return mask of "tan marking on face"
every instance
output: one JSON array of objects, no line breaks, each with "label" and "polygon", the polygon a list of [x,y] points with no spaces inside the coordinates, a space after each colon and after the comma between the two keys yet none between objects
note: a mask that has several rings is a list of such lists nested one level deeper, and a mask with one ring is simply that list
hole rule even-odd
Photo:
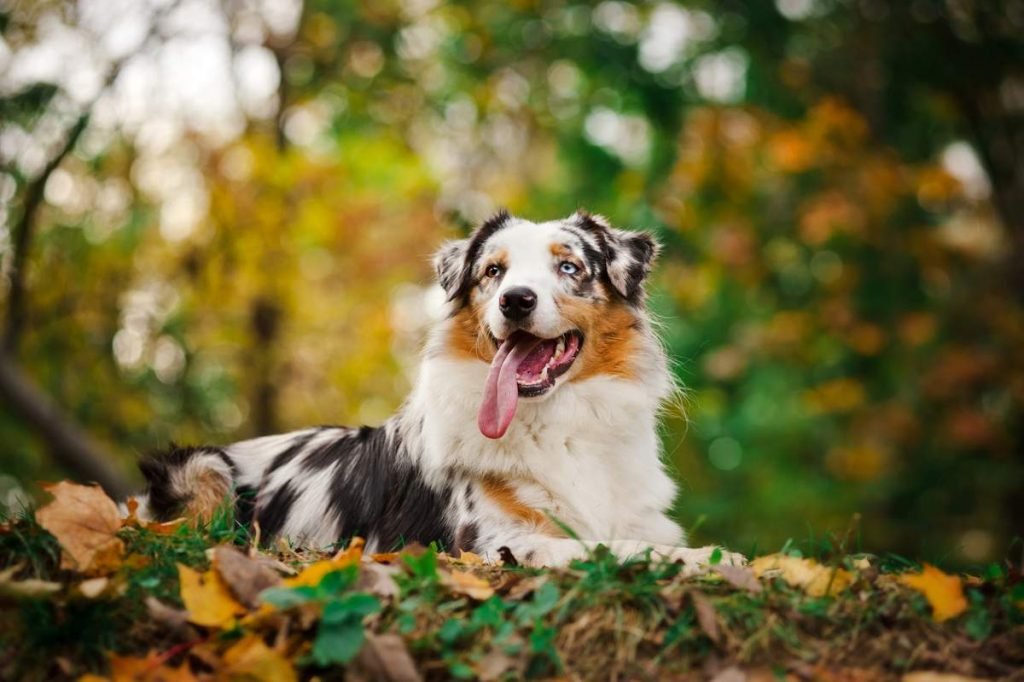
[{"label": "tan marking on face", "polygon": [[565,537],[564,532],[553,523],[544,512],[526,505],[520,501],[512,484],[507,480],[495,475],[483,476],[480,482],[483,493],[497,506],[505,513],[523,523],[531,526],[539,531],[552,536]]},{"label": "tan marking on face", "polygon": [[455,355],[490,363],[494,356],[496,351],[481,322],[478,308],[475,302],[460,309],[451,319],[448,335],[448,346]]},{"label": "tan marking on face", "polygon": [[636,314],[628,305],[618,301],[596,300],[586,300],[565,296],[556,301],[562,315],[584,334],[584,345],[570,381],[579,381],[599,375],[608,375],[633,380],[637,378],[633,359],[639,348],[641,333],[635,326],[638,321]]},{"label": "tan marking on face", "polygon": [[498,265],[504,269],[508,269],[508,254],[506,248],[499,248],[487,254],[485,258],[481,259],[478,273],[478,277],[484,278],[487,270],[491,265]]}]

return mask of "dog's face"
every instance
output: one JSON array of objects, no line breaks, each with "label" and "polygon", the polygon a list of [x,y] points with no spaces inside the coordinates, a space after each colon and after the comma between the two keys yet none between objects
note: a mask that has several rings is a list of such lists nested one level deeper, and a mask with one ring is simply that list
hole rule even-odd
[{"label": "dog's face", "polygon": [[491,364],[479,419],[481,431],[493,438],[502,436],[513,416],[518,398],[537,398],[549,394],[562,384],[603,373],[624,376],[629,372],[629,358],[644,297],[643,284],[658,249],[650,234],[613,229],[601,218],[578,213],[564,220],[536,224],[501,213],[487,221],[468,238],[444,245],[435,259],[439,280],[455,307],[450,343],[455,351]]}]

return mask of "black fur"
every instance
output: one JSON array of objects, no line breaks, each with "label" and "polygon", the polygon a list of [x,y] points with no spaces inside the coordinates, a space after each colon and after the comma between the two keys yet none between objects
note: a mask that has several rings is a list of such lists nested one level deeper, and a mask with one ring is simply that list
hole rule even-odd
[{"label": "black fur", "polygon": [[507,210],[502,209],[483,223],[473,234],[470,238],[461,262],[457,279],[458,284],[449,291],[449,301],[461,300],[463,305],[468,305],[470,293],[474,284],[473,266],[488,239],[509,224],[510,216]]},{"label": "black fur", "polygon": [[262,499],[257,499],[255,517],[259,525],[262,542],[267,542],[277,536],[283,528],[294,504],[298,497],[298,492],[291,484],[286,482],[277,489],[265,503]]}]

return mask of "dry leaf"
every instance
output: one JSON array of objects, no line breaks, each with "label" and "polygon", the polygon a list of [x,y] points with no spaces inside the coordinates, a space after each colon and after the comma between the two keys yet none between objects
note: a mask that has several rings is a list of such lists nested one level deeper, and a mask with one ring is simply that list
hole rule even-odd
[{"label": "dry leaf", "polygon": [[838,594],[852,583],[852,575],[844,569],[825,566],[811,559],[793,557],[781,554],[775,554],[756,558],[749,566],[757,577],[780,577],[791,586],[798,587],[811,596],[817,597]]},{"label": "dry leaf", "polygon": [[223,659],[226,667],[221,670],[222,676],[228,679],[244,679],[262,682],[294,682],[297,678],[293,665],[287,658],[277,651],[267,646],[258,635],[249,634],[235,644],[224,653]]},{"label": "dry leaf", "polygon": [[482,681],[488,682],[501,679],[505,673],[517,665],[517,661],[496,647],[493,648],[478,661],[473,666],[473,670]]},{"label": "dry leaf", "polygon": [[901,682],[983,682],[983,678],[970,677],[953,673],[946,673],[931,671],[917,671],[905,674],[901,679]]},{"label": "dry leaf", "polygon": [[83,581],[78,585],[78,589],[85,598],[93,599],[100,595],[106,589],[110,580],[106,577],[98,577]]},{"label": "dry leaf", "polygon": [[148,614],[157,622],[167,626],[172,629],[180,629],[187,625],[188,619],[188,613],[183,610],[175,608],[165,604],[155,597],[151,596],[147,596],[144,602],[147,608]]},{"label": "dry leaf", "polygon": [[182,564],[178,564],[181,597],[187,611],[189,622],[208,627],[229,627],[234,621],[236,616],[245,613],[246,609],[235,600],[227,586],[216,571],[210,570],[204,573],[200,573]]},{"label": "dry leaf", "polygon": [[457,593],[466,595],[474,599],[482,601],[488,599],[494,594],[494,590],[487,581],[467,572],[457,571],[452,571],[447,578],[446,582],[451,589]]},{"label": "dry leaf", "polygon": [[747,567],[719,564],[710,567],[712,571],[716,572],[734,587],[747,590],[753,593],[758,593],[762,591],[763,587],[758,581],[754,573]]},{"label": "dry leaf", "polygon": [[259,594],[264,590],[279,584],[282,580],[275,572],[231,546],[219,546],[213,549],[213,567],[220,575],[238,601],[250,608],[256,608],[259,604]]},{"label": "dry leaf", "polygon": [[283,585],[287,587],[292,587],[307,586],[314,587],[318,585],[325,575],[345,567],[332,560],[323,560],[305,566],[296,576],[283,580]]},{"label": "dry leaf", "polygon": [[114,656],[110,657],[111,677],[112,682],[194,682],[195,678],[189,669],[187,663],[183,663],[177,668],[173,668],[164,664],[160,655],[151,651],[147,657],[141,658]]},{"label": "dry leaf", "polygon": [[148,531],[161,535],[168,535],[172,534],[189,521],[186,517],[179,517],[179,518],[164,522],[149,522],[145,526]]},{"label": "dry leaf", "polygon": [[385,682],[419,682],[423,679],[409,653],[406,643],[400,636],[393,634],[377,635],[367,632],[365,643],[358,656],[357,662],[369,675],[370,679]]},{"label": "dry leaf", "polygon": [[394,598],[398,596],[400,591],[398,586],[394,579],[394,575],[401,572],[398,567],[372,563],[363,563],[356,586],[357,590],[371,593],[377,596],[385,598]]},{"label": "dry leaf", "polygon": [[62,587],[60,583],[46,581],[35,579],[15,580],[14,575],[22,568],[22,564],[17,564],[0,571],[0,597],[19,598],[40,598],[58,592]]},{"label": "dry leaf", "polygon": [[116,568],[124,551],[123,543],[116,535],[121,527],[121,518],[116,504],[97,485],[85,486],[64,481],[44,487],[55,499],[35,513],[38,522],[58,540],[62,548],[61,568],[87,572],[109,572]]},{"label": "dry leaf", "polygon": [[362,560],[363,549],[365,545],[365,540],[360,537],[353,537],[347,548],[338,552],[332,559],[332,561],[342,567],[350,565],[354,563],[358,563]]},{"label": "dry leaf", "polygon": [[932,608],[934,621],[941,622],[957,616],[967,609],[968,604],[963,592],[962,580],[957,576],[949,575],[929,564],[925,564],[921,573],[913,574],[905,574],[900,577],[900,582],[922,593],[928,601]]},{"label": "dry leaf", "polygon": [[705,635],[715,643],[719,643],[720,635],[716,611],[710,601],[704,594],[695,591],[690,593],[691,598],[693,601],[698,623]]},{"label": "dry leaf", "polygon": [[472,552],[462,551],[458,558],[454,560],[459,564],[474,566],[480,566],[485,564],[483,557]]}]

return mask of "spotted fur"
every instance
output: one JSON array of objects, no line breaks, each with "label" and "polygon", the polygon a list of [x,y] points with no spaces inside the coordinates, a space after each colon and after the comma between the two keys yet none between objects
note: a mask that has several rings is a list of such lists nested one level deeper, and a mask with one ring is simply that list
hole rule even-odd
[{"label": "spotted fur", "polygon": [[[320,427],[239,442],[220,448],[176,448],[141,465],[150,486],[139,512],[158,518],[208,511],[211,498],[234,489],[242,516],[258,524],[263,541],[283,537],[295,544],[324,546],[358,535],[366,538],[369,551],[384,551],[414,542],[537,564],[564,564],[601,542],[622,556],[649,550],[687,561],[705,559],[710,550],[687,550],[683,530],[666,515],[677,490],[660,462],[656,425],[660,404],[673,390],[666,358],[645,311],[644,283],[658,251],[650,234],[615,229],[602,218],[579,212],[563,220],[535,224],[501,212],[481,225],[470,237],[443,245],[434,258],[439,283],[448,296],[448,316],[430,332],[416,386],[399,412],[378,428]],[[479,432],[475,418],[497,342],[519,329],[549,340],[575,329],[585,339],[576,361],[543,396],[520,399],[516,416],[503,437],[492,441]],[[538,294],[536,308],[525,322],[511,322],[498,311],[501,292],[527,285]]]}]

